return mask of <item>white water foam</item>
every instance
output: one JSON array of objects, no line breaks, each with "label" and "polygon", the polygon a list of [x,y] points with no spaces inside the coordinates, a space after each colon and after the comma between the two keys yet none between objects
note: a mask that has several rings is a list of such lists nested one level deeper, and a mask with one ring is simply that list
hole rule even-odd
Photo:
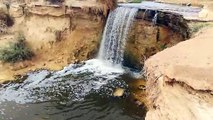
[{"label": "white water foam", "polygon": [[[21,104],[27,103],[31,103],[51,100],[54,95],[53,96],[49,96],[44,93],[52,93],[57,95],[60,94],[60,91],[65,91],[66,89],[70,89],[70,98],[71,96],[73,100],[79,100],[83,99],[83,97],[90,93],[93,90],[97,90],[104,85],[105,85],[111,80],[117,77],[123,73],[124,71],[123,69],[119,68],[112,67],[97,59],[87,60],[84,64],[72,64],[60,71],[54,72],[50,72],[46,70],[39,71],[31,73],[28,73],[28,75],[27,79],[22,82],[24,83],[12,84],[7,84],[0,88],[0,103],[6,101],[14,101]],[[74,80],[69,80],[72,79]]]},{"label": "white water foam", "polygon": [[152,22],[155,26],[157,23],[158,17],[158,13],[156,12],[152,20]]}]

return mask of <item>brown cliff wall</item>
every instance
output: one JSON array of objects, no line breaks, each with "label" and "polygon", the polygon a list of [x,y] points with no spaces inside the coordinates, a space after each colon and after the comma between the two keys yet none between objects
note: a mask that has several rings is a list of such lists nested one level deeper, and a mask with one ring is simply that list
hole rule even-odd
[{"label": "brown cliff wall", "polygon": [[213,55],[211,51],[212,47],[211,45],[212,41],[212,27],[207,29],[202,30],[199,35],[189,40],[182,42],[175,46],[165,50],[153,56],[145,62],[145,68],[147,80],[147,101],[149,101],[149,110],[146,119],[149,120],[199,120],[211,120],[213,111],[213,97],[212,92],[213,88],[212,75],[213,70],[212,67],[212,57]]},{"label": "brown cliff wall", "polygon": [[15,42],[15,35],[19,33],[24,35],[28,44],[35,54],[35,56],[30,60],[25,61],[16,63],[1,63],[0,72],[0,80],[10,80],[14,79],[14,75],[22,74],[26,72],[32,70],[41,69],[47,69],[56,70],[61,69],[65,66],[69,64],[77,61],[86,60],[93,57],[97,51],[101,37],[104,26],[105,20],[106,18],[102,10],[98,9],[88,6],[83,8],[79,7],[54,5],[43,5],[39,4],[29,5],[12,4],[7,12],[8,12],[14,21],[14,25],[7,28],[6,32],[0,37],[1,46],[3,47],[11,42]]}]

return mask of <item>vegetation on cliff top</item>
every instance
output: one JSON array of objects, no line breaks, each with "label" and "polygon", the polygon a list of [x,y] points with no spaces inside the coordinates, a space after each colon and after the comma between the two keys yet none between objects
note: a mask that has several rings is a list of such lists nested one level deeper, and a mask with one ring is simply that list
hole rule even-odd
[{"label": "vegetation on cliff top", "polygon": [[18,42],[10,43],[8,47],[2,48],[0,50],[0,60],[4,62],[15,63],[15,62],[27,60],[31,59],[31,56],[32,58],[34,54],[33,53],[27,45],[25,39],[25,37],[23,35],[19,34],[16,39],[17,41]]},{"label": "vegetation on cliff top", "polygon": [[190,24],[189,22],[190,32],[192,35],[198,32],[202,29],[209,26],[213,26],[213,24],[206,22],[191,22]]}]

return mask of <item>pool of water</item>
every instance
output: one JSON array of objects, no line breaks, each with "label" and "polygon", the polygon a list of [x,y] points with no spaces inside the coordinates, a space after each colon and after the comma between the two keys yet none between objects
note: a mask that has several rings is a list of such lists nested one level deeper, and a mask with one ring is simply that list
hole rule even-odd
[{"label": "pool of water", "polygon": [[[23,78],[19,79],[18,83],[10,83],[1,85],[0,90],[0,120],[69,120],[131,120],[144,119],[145,114],[146,110],[144,106],[138,106],[134,103],[135,101],[131,97],[131,89],[129,89],[129,85],[130,81],[134,82],[134,79],[129,75],[127,75],[125,71],[117,66],[111,67],[105,65],[101,62],[96,60],[91,60],[84,63],[80,64],[71,65],[67,67],[60,71],[52,71],[42,70],[34,72],[29,73]],[[122,88],[126,90],[123,96],[118,98],[113,96],[113,93],[116,88]]]},{"label": "pool of water", "polygon": [[143,119],[144,117],[145,111],[141,108],[134,105],[128,99],[110,98],[103,98],[97,95],[89,95],[82,101],[62,101],[64,102],[58,101],[53,101],[43,102],[31,104],[19,104],[12,102],[6,102],[0,105],[1,109],[4,109],[4,113],[1,115],[0,119],[3,120],[57,120],[116,120],[132,120]]}]

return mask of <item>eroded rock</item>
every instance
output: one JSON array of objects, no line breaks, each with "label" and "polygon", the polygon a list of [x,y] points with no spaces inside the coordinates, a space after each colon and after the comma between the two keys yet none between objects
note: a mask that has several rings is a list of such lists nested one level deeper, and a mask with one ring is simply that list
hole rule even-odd
[{"label": "eroded rock", "polygon": [[142,68],[146,59],[160,51],[177,44],[178,43],[184,40],[184,39],[180,33],[174,31],[168,27],[160,25],[155,25],[151,22],[141,19],[136,19],[134,22],[133,26],[131,28],[127,41],[124,58],[124,64],[129,67],[140,69]]},{"label": "eroded rock", "polygon": [[213,89],[213,79],[212,75],[213,71],[213,60],[212,47],[212,41],[213,35],[211,34],[213,31],[213,27],[208,29],[204,29],[201,34],[192,39],[182,42],[175,46],[167,49],[155,55],[149,59],[145,62],[145,66],[146,76],[148,80],[146,88],[148,105],[149,109],[148,114],[147,112],[146,120],[211,120],[213,117],[213,95],[211,94]]}]

